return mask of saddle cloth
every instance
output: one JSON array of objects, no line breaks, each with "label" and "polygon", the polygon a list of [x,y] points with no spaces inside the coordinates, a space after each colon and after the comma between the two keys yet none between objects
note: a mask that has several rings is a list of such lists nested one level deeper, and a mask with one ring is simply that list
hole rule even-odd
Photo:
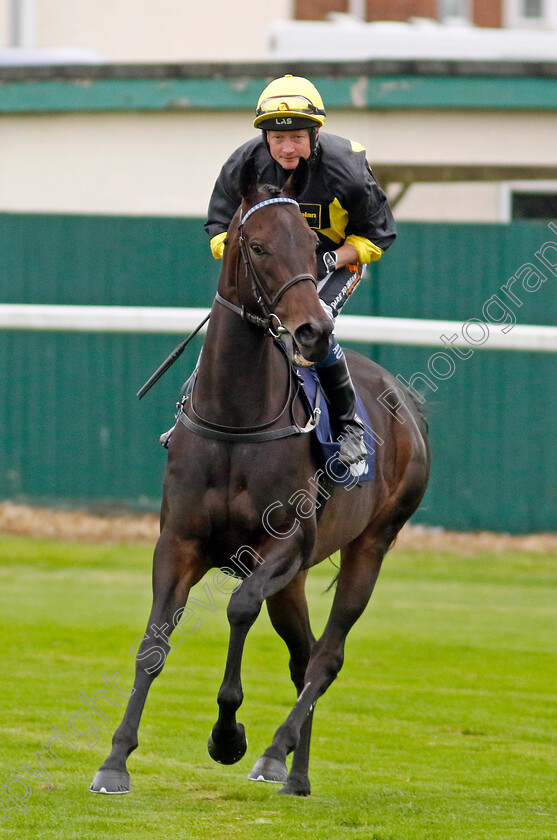
[{"label": "saddle cloth", "polygon": [[332,430],[327,402],[320,384],[317,372],[314,367],[300,367],[296,370],[302,382],[303,390],[310,412],[313,412],[317,404],[317,396],[320,391],[319,408],[320,412],[318,424],[314,432],[323,459],[326,474],[333,484],[352,486],[371,480],[375,477],[375,457],[376,443],[367,411],[357,393],[357,413],[365,425],[364,443],[368,453],[367,458],[359,463],[348,466],[339,461],[340,443],[335,441]]}]

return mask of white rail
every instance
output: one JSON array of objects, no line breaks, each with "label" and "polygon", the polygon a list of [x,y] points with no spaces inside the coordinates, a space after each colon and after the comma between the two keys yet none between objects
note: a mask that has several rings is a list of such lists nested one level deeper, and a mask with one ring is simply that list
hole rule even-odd
[{"label": "white rail", "polygon": [[[503,350],[547,352],[557,352],[557,327],[548,326],[499,324],[479,322],[475,318],[468,322],[341,315],[336,322],[335,334],[340,340],[362,343],[379,343],[444,347],[443,335],[453,346]],[[144,307],[40,305],[30,304],[0,304],[0,329],[13,330],[175,334],[183,336],[196,327],[210,310],[203,308],[178,308]]]}]

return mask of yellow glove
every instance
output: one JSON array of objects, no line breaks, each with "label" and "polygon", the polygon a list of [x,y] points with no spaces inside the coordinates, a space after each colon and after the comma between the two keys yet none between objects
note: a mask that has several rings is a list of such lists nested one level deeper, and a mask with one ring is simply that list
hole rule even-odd
[{"label": "yellow glove", "polygon": [[215,259],[222,259],[224,251],[227,234],[228,233],[224,232],[213,237],[210,241],[210,246],[212,254]]}]

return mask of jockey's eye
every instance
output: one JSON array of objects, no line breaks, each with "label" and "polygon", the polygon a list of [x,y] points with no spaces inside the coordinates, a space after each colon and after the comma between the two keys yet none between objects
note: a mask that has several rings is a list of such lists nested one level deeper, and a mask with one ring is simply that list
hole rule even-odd
[{"label": "jockey's eye", "polygon": [[250,243],[250,247],[253,252],[258,255],[262,255],[264,252],[263,248],[257,243]]}]

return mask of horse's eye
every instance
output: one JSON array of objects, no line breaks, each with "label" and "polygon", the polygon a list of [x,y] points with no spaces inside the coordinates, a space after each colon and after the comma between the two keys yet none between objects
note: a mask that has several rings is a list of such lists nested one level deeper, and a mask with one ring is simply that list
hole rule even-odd
[{"label": "horse's eye", "polygon": [[262,247],[257,243],[252,243],[250,246],[252,251],[256,254],[261,256],[264,252]]}]

